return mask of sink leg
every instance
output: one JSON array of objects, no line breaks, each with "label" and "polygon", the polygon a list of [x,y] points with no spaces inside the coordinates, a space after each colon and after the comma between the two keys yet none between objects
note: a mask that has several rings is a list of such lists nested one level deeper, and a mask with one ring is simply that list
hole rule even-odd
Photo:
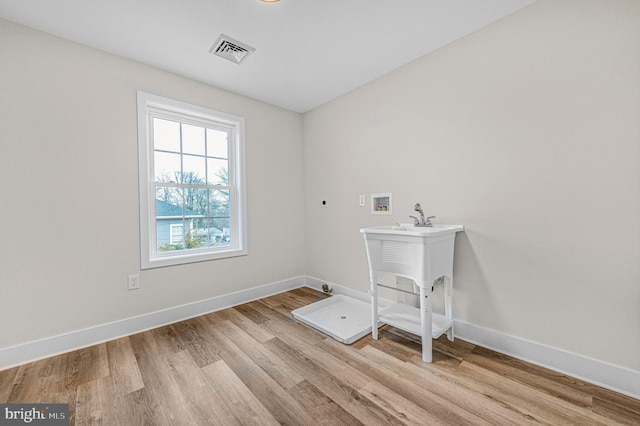
[{"label": "sink leg", "polygon": [[423,282],[420,286],[420,303],[421,325],[422,355],[423,362],[428,363],[432,363],[432,304],[431,297],[432,299],[431,284]]},{"label": "sink leg", "polygon": [[[452,283],[452,278],[445,276],[444,279],[444,295],[445,315],[448,319],[453,320],[452,309],[452,292],[453,288]],[[454,329],[453,322],[451,326],[447,331],[447,339],[450,341],[454,341]]]},{"label": "sink leg", "polygon": [[372,316],[372,337],[374,340],[378,340],[378,306],[377,283],[377,277],[371,274],[370,281],[370,292],[371,296]]}]

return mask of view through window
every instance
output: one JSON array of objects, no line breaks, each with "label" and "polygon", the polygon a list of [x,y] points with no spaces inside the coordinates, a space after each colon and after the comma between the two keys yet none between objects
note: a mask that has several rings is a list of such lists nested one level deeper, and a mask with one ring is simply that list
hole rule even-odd
[{"label": "view through window", "polygon": [[146,229],[143,263],[149,267],[226,257],[246,253],[243,213],[244,209],[242,186],[242,153],[243,119],[230,115],[139,92],[139,123],[146,131],[140,132],[141,156],[141,220],[141,227]]}]

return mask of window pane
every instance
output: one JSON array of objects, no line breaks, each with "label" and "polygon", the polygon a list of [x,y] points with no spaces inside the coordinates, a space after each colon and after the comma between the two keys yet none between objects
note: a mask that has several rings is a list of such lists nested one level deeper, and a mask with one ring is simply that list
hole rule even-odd
[{"label": "window pane", "polygon": [[183,214],[183,190],[179,188],[165,187],[156,187],[156,218],[166,218],[170,217],[175,218],[182,218]]},{"label": "window pane", "polygon": [[204,179],[206,175],[206,162],[205,157],[202,157],[190,155],[183,155],[183,168],[182,183],[193,184],[203,184],[205,183]]},{"label": "window pane", "polygon": [[205,155],[205,128],[191,125],[183,124],[182,129],[182,151],[185,153],[203,155]]},{"label": "window pane", "polygon": [[208,190],[201,188],[184,188],[185,212],[185,216],[191,218],[203,218],[207,216],[208,202]]},{"label": "window pane", "polygon": [[228,174],[228,160],[208,158],[207,161],[208,170],[207,171],[207,184],[218,185],[229,185]]},{"label": "window pane", "polygon": [[216,230],[218,230],[217,234],[213,236],[213,240],[212,245],[217,246],[224,246],[232,244],[230,230],[230,218],[218,218],[216,219],[212,219],[211,221]]},{"label": "window pane", "polygon": [[193,235],[201,241],[203,247],[209,247],[215,245],[216,237],[222,233],[222,231],[216,228],[214,223],[208,218],[203,218],[194,221]]},{"label": "window pane", "polygon": [[[184,219],[184,220],[168,224],[169,234],[169,242],[158,240],[158,246],[157,251],[161,253],[170,251],[195,249],[203,247],[205,239],[197,233],[197,229],[194,225],[194,219]],[[159,230],[165,225],[159,221],[157,226]]]},{"label": "window pane", "polygon": [[184,236],[183,232],[184,228],[183,215],[183,193],[181,189],[168,187],[156,187],[156,246],[157,252],[164,252],[184,249]]},{"label": "window pane", "polygon": [[176,182],[180,174],[180,155],[176,154],[160,152],[155,151],[154,154],[154,166],[155,182]]},{"label": "window pane", "polygon": [[185,235],[185,241],[184,248],[188,250],[191,249],[196,249],[200,248],[205,247],[206,238],[198,233],[198,229],[196,226],[197,219],[191,219],[184,222],[188,224],[188,229]]},{"label": "window pane", "polygon": [[230,195],[228,190],[209,190],[209,215],[213,218],[230,218]]},{"label": "window pane", "polygon": [[157,150],[164,150],[178,152],[180,151],[180,123],[157,118],[154,118],[153,125],[154,136],[153,134],[154,148]]},{"label": "window pane", "polygon": [[228,158],[228,131],[223,131],[211,129],[207,129],[207,155],[211,157]]}]

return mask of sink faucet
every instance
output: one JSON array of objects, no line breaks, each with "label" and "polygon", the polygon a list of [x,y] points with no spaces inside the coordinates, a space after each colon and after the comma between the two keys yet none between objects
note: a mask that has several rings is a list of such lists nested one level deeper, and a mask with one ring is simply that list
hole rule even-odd
[{"label": "sink faucet", "polygon": [[414,210],[420,214],[420,219],[414,216],[408,216],[414,219],[414,226],[421,227],[432,227],[431,219],[435,218],[437,216],[430,216],[425,219],[424,213],[419,203],[415,203]]}]

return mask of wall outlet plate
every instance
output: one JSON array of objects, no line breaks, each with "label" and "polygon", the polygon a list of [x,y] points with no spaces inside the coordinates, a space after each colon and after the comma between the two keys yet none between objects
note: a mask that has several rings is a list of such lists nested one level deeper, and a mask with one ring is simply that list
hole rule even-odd
[{"label": "wall outlet plate", "polygon": [[140,287],[140,278],[139,274],[128,275],[128,290],[132,290],[139,289]]}]

